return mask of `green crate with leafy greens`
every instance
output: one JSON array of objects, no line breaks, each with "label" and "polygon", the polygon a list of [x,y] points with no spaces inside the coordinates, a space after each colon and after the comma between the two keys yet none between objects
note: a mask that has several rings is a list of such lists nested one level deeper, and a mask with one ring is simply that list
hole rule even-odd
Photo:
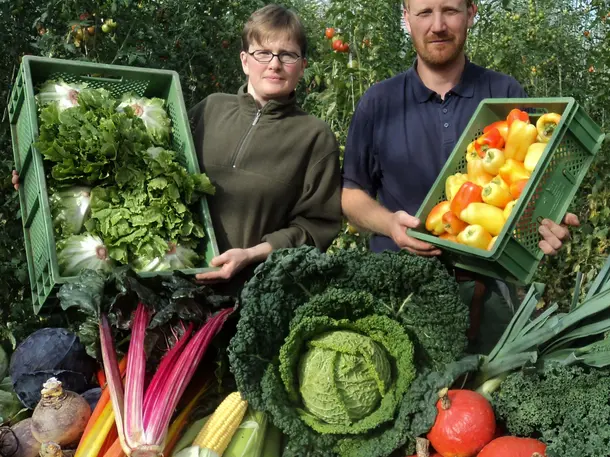
[{"label": "green crate with leafy greens", "polygon": [[16,167],[20,175],[20,199],[27,257],[35,311],[39,310],[58,285],[70,281],[85,268],[107,271],[121,265],[129,265],[141,275],[169,274],[176,269],[190,275],[209,270],[209,262],[218,251],[205,196],[214,193],[214,185],[199,169],[177,74],[169,71],[68,61],[27,56],[23,60],[9,103],[9,114]]}]

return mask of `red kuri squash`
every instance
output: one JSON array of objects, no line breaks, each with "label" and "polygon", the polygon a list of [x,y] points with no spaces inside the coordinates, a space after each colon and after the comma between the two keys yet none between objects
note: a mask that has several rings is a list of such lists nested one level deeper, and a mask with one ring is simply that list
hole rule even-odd
[{"label": "red kuri squash", "polygon": [[477,457],[545,457],[546,445],[538,440],[530,438],[522,438],[509,436],[505,436],[493,440],[483,448]]},{"label": "red kuri squash", "polygon": [[493,439],[496,427],[493,409],[487,399],[476,392],[468,390],[452,390],[444,389],[439,392],[440,399],[437,403],[438,414],[435,422],[427,436],[433,448],[444,457],[473,457],[488,443]]}]

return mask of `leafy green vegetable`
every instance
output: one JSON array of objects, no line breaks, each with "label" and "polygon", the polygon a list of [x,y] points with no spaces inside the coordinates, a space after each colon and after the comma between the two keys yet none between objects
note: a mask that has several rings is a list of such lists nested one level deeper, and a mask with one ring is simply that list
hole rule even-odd
[{"label": "leafy green vegetable", "polygon": [[8,357],[4,349],[0,346],[0,379],[3,379],[8,369]]},{"label": "leafy green vegetable", "polygon": [[[403,446],[413,444],[415,437],[428,431],[435,419],[438,389],[452,384],[458,376],[478,365],[478,357],[465,360],[457,369],[446,366],[462,355],[465,349],[469,310],[461,301],[457,284],[438,260],[421,258],[407,253],[343,251],[326,256],[310,246],[301,248],[276,250],[257,270],[241,294],[241,316],[229,348],[229,358],[238,388],[253,408],[267,412],[275,425],[289,437],[285,456],[310,456],[377,457],[386,456]],[[383,369],[367,374],[366,381],[376,378],[380,399],[377,409],[359,421],[347,416],[352,423],[330,424],[307,412],[301,396],[298,373],[299,363],[311,344],[318,337],[337,330],[355,332],[370,339],[382,348],[392,369],[390,387],[385,389]],[[339,404],[334,391],[327,402],[343,405],[350,401],[344,397]],[[332,341],[332,351],[347,350],[338,341]],[[318,399],[319,411],[324,411],[323,399]],[[305,386],[319,392],[321,387]],[[415,358],[410,358],[410,346]],[[357,371],[365,372],[361,364]]]},{"label": "leafy green vegetable", "polygon": [[209,311],[234,305],[233,298],[215,294],[213,290],[207,286],[194,284],[191,279],[177,273],[163,278],[140,278],[128,266],[120,266],[107,273],[93,270],[83,270],[74,281],[63,284],[58,292],[61,308],[65,310],[75,308],[81,311],[87,318],[79,328],[78,335],[88,354],[96,358],[99,338],[99,317],[103,312],[107,315],[111,325],[122,335],[114,341],[119,341],[129,335],[131,320],[137,304],[140,300],[155,312],[149,326],[149,334],[152,346],[159,345],[161,349],[166,349],[168,343],[172,345],[184,330],[181,320],[204,323]]},{"label": "leafy green vegetable", "polygon": [[91,185],[107,182],[112,178],[115,170],[121,170],[137,152],[147,149],[150,145],[150,140],[143,122],[131,113],[120,113],[116,111],[117,102],[111,98],[109,92],[103,89],[85,89],[78,94],[78,105],[61,111],[58,104],[54,103],[48,105],[40,110],[41,124],[38,140],[35,144],[45,159],[54,163],[50,174],[55,181],[79,182]]},{"label": "leafy green vegetable", "polygon": [[193,249],[171,243],[168,243],[168,250],[164,257],[156,257],[152,260],[142,261],[138,259],[132,263],[134,270],[138,272],[144,272],[170,270],[179,270],[195,268],[200,258],[199,254]]},{"label": "leafy green vegetable", "polygon": [[73,276],[77,275],[84,269],[89,269],[106,271],[110,271],[114,266],[114,262],[109,257],[107,248],[99,237],[87,233],[80,235],[73,235],[66,239],[58,243],[58,263],[62,276]]},{"label": "leafy green vegetable", "polygon": [[[385,316],[371,315],[353,322],[346,320],[337,320],[324,316],[304,318],[291,332],[280,352],[280,371],[286,390],[304,422],[320,433],[339,433],[354,434],[369,430],[384,422],[391,420],[397,405],[415,376],[413,361],[413,346],[401,325]],[[345,294],[346,304],[358,305],[358,293]],[[302,398],[304,410],[299,406]]]},{"label": "leafy green vegetable", "polygon": [[113,186],[93,188],[91,196],[91,217],[85,225],[88,231],[101,237],[108,248],[109,256],[119,262],[125,264],[136,261],[140,265],[147,265],[156,258],[165,256],[170,250],[169,243],[178,244],[186,248],[194,248],[204,235],[203,227],[197,222],[188,206],[204,193],[214,189],[204,174],[192,175],[178,163],[173,152],[164,149],[155,154],[145,153],[141,156],[142,164],[135,163],[125,167],[117,173],[117,185]]},{"label": "leafy green vegetable", "polygon": [[493,394],[492,401],[497,417],[505,422],[509,432],[514,435],[537,437],[547,444],[546,456],[551,457],[578,456],[583,457],[596,457],[607,455],[610,443],[610,371],[606,369],[599,369],[553,364],[548,364],[542,371],[528,370],[511,374],[502,382],[499,390]]},{"label": "leafy green vegetable", "polygon": [[155,145],[164,146],[168,146],[171,130],[171,122],[164,108],[165,102],[159,98],[154,98],[138,97],[126,92],[123,96],[121,102],[118,107],[119,112],[126,111],[125,108],[129,107],[135,115],[142,119],[150,136],[151,139]]},{"label": "leafy green vegetable", "polygon": [[21,403],[14,391],[10,376],[0,380],[0,424],[7,422],[13,422],[20,413],[27,409],[23,408]]},{"label": "leafy green vegetable", "polygon": [[80,234],[84,228],[84,224],[90,213],[90,198],[91,188],[82,186],[74,186],[69,188],[54,191],[49,195],[49,200],[56,233],[62,238],[72,235]]},{"label": "leafy green vegetable", "polygon": [[59,111],[79,105],[78,104],[78,93],[87,87],[87,83],[75,84],[69,84],[60,79],[57,80],[48,80],[41,86],[37,95],[36,96],[37,103],[41,106],[52,104],[56,105]]}]

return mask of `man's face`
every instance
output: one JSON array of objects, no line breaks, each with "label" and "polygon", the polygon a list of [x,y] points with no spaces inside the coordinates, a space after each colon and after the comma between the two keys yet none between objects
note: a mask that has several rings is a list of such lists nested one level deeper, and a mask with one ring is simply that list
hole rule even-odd
[{"label": "man's face", "polygon": [[466,7],[466,0],[409,0],[409,8],[405,10],[404,14],[406,25],[411,37],[418,56],[427,64],[433,67],[442,68],[454,62],[462,53],[466,39],[468,28],[472,26],[477,6]]}]

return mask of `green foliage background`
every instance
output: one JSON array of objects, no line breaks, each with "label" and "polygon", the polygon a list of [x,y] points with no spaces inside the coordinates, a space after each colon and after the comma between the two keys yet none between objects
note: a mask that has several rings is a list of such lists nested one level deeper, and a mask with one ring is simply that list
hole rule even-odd
[{"label": "green foliage background", "polygon": [[[9,182],[13,164],[6,104],[21,57],[26,54],[128,65],[173,69],[179,72],[188,107],[215,91],[235,92],[244,80],[239,61],[240,33],[246,19],[252,11],[269,2],[253,0],[0,0],[0,41],[3,45],[0,61],[0,339],[8,348],[42,325],[71,325],[66,315],[44,313],[34,317],[31,305],[17,196]],[[574,96],[607,133],[610,113],[610,0],[480,0],[478,17],[469,37],[468,56],[476,63],[514,76],[523,84],[530,96]],[[404,70],[411,65],[415,53],[402,25],[401,0],[287,0],[284,4],[297,10],[306,25],[310,41],[309,66],[299,90],[299,98],[307,110],[327,121],[343,145],[354,108],[359,98],[370,85]],[[594,277],[608,253],[608,229],[610,225],[610,144],[607,140],[572,206],[582,224],[561,254],[542,264],[537,280],[547,283],[547,300],[568,304],[576,271],[583,270],[585,283]],[[351,232],[347,224],[332,248],[364,248],[364,237]],[[324,28],[333,26],[350,46],[350,53],[333,53],[329,40],[324,39]],[[107,34],[100,27],[108,17],[118,25]]]}]

